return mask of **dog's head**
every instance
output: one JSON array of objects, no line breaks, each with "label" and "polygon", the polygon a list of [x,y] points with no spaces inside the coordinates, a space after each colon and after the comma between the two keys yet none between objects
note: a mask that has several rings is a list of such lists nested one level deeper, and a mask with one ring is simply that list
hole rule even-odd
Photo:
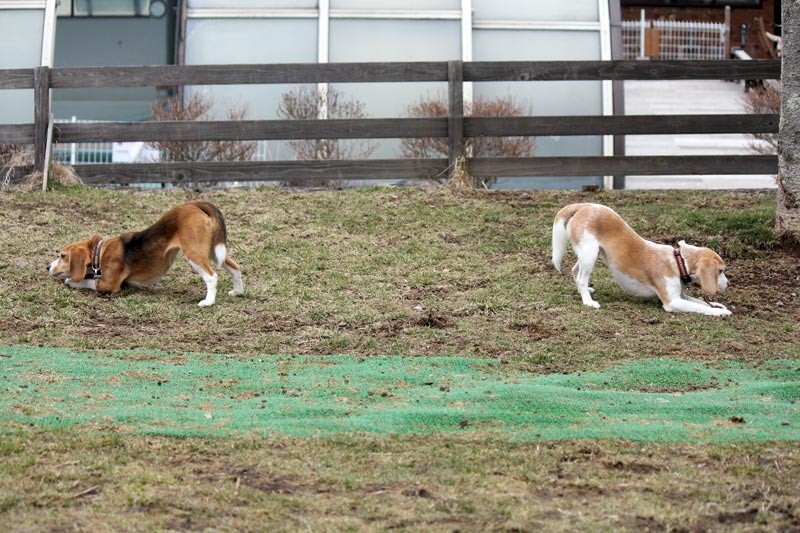
[{"label": "dog's head", "polygon": [[69,244],[61,250],[58,257],[48,265],[48,273],[52,276],[62,279],[70,278],[72,281],[77,282],[84,279],[92,264],[92,254],[98,241],[102,238],[97,235],[88,240],[76,242]]},{"label": "dog's head", "polygon": [[704,291],[710,295],[726,290],[728,286],[728,280],[724,273],[725,268],[725,264],[721,257],[711,249],[704,247],[698,247],[686,244],[685,241],[680,241],[679,244],[682,254],[686,257],[690,273],[693,281],[701,286]]}]

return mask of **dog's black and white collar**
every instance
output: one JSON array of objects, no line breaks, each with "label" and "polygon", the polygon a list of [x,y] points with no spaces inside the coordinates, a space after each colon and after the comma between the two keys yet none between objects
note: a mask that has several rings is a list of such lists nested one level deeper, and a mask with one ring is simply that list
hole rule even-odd
[{"label": "dog's black and white collar", "polygon": [[680,278],[683,284],[687,285],[691,283],[692,279],[688,272],[687,266],[679,248],[675,248],[674,251],[674,256],[678,267]]},{"label": "dog's black and white collar", "polygon": [[103,243],[103,239],[99,239],[97,243],[94,251],[92,263],[91,267],[95,278],[99,278],[103,276],[102,275],[100,264],[100,256]]}]

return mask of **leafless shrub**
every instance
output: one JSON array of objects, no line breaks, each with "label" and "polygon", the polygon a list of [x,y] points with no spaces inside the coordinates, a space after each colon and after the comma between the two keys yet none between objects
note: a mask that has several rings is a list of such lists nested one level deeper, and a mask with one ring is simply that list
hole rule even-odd
[{"label": "leafless shrub", "polygon": [[[283,94],[277,112],[280,118],[291,120],[309,120],[318,119],[324,115],[331,119],[361,119],[369,117],[364,108],[364,103],[357,100],[348,99],[333,87],[328,87],[326,91],[318,91],[316,87],[302,86]],[[302,139],[288,141],[289,145],[297,160],[327,160],[364,159],[369,157],[377,147],[375,143],[363,140],[321,139]],[[304,182],[309,185],[319,187],[341,187],[347,184],[342,180],[333,180],[321,179]]]},{"label": "leafless shrub", "polygon": [[11,182],[11,177],[15,167],[33,166],[33,151],[29,146],[10,144],[0,145],[0,168],[2,168],[0,175],[0,189],[3,190],[10,188]]},{"label": "leafless shrub", "polygon": [[[743,105],[746,112],[754,114],[779,114],[781,105],[781,86],[779,81],[770,81],[759,87],[753,88],[746,92],[743,101]],[[750,149],[756,153],[769,155],[777,154],[778,146],[778,134],[774,133],[760,133],[750,135],[755,139],[750,144]]]},{"label": "leafless shrub", "polygon": [[[223,141],[155,141],[147,144],[152,148],[159,151],[162,159],[169,161],[246,161],[251,160],[256,152],[257,145],[255,141],[227,140]],[[172,97],[157,100],[151,106],[150,110],[154,121],[200,121],[211,120],[216,103],[212,97],[202,92],[194,92],[184,98]],[[244,120],[248,112],[247,105],[236,107],[229,107],[226,111],[227,120],[235,121]]]},{"label": "leafless shrub", "polygon": [[10,144],[0,144],[0,165],[6,166],[10,164],[12,157],[21,150],[18,145]]},{"label": "leafless shrub", "polygon": [[[472,157],[530,157],[535,151],[536,146],[534,137],[480,137],[464,139],[464,154]],[[481,96],[465,104],[465,115],[477,117],[497,117],[528,116],[533,113],[530,104],[518,102],[512,95],[489,100]],[[408,138],[401,141],[401,153],[404,158],[425,158],[448,157],[448,138]],[[421,99],[407,108],[407,115],[414,118],[443,118],[448,116],[448,104],[445,96],[435,96]],[[440,177],[434,180],[441,181]],[[483,180],[484,184],[489,180]]]},{"label": "leafless shrub", "polygon": [[[0,174],[0,190],[12,190],[24,192],[32,192],[41,190],[42,186],[43,174],[39,171],[34,171],[15,184],[11,184],[11,176],[15,167],[31,167],[34,162],[34,152],[30,146],[20,145],[0,145],[0,166],[2,170]],[[71,166],[52,163],[49,170],[48,188],[52,188],[57,185],[66,186],[83,184],[83,182]]]}]

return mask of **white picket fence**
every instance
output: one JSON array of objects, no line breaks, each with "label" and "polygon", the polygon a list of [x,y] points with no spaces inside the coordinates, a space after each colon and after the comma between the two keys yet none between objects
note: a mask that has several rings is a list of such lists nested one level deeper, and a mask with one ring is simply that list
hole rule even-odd
[{"label": "white picket fence", "polygon": [[[729,29],[725,23],[676,21],[664,20],[647,20],[643,18],[636,21],[630,20],[622,21],[622,29],[624,56],[625,60],[646,59],[673,60],[718,60],[727,59],[726,43]],[[658,54],[651,57],[646,54],[646,41],[648,29],[656,30],[658,34]]]}]

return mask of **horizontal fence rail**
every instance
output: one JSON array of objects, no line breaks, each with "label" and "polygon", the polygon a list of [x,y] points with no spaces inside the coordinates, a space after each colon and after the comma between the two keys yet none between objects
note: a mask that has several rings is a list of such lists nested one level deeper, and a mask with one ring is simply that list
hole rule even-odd
[{"label": "horizontal fence rail", "polygon": [[[266,174],[270,179],[288,182],[309,180],[375,180],[396,179],[401,180],[446,178],[448,169],[448,159],[398,159],[347,161],[276,161],[254,162],[180,162],[137,164],[105,164],[75,165],[75,169],[87,184],[126,184],[159,182],[164,181],[180,185],[198,182],[256,181]],[[774,156],[685,156],[681,157],[655,156],[493,158],[468,159],[469,172],[480,177],[528,177],[607,175],[651,175],[674,174],[690,175],[715,174],[765,174],[777,171]]]},{"label": "horizontal fence rail", "polygon": [[[358,119],[227,121],[190,121],[74,123],[60,123],[55,126],[54,140],[60,143],[158,141],[340,139],[422,138],[440,138],[448,136],[448,118],[414,119]],[[638,134],[685,134],[778,133],[779,114],[760,114],[753,115],[576,116],[557,117],[464,117],[464,137],[472,137]],[[0,142],[3,138],[3,127],[0,125]],[[29,125],[23,125],[18,128],[31,129]]]},{"label": "horizontal fence rail", "polygon": [[[765,79],[780,79],[780,61],[584,61],[372,63],[45,68],[0,70],[0,89],[34,89],[36,124],[0,125],[0,144],[34,144],[37,169],[41,164],[49,115],[49,89],[241,84],[448,82],[449,116],[445,118],[362,119],[64,123],[54,124],[53,139],[57,143],[260,140],[421,138],[449,138],[449,156],[441,159],[322,161],[208,162],[75,165],[76,172],[89,184],[125,184],[155,182],[295,181],[322,179],[360,180],[446,177],[462,147],[463,138],[530,136],[685,134],[777,134],[779,115],[546,116],[538,117],[472,117],[463,115],[463,82],[511,81]],[[478,177],[716,174],[765,174],[777,172],[777,156],[695,156],[468,158],[469,173]],[[31,169],[15,168],[10,173],[15,180]]]},{"label": "horizontal fence rail", "polygon": [[308,180],[408,180],[424,178],[447,177],[448,159],[398,159],[349,161],[345,160],[314,161],[218,162],[187,162],[75,165],[75,170],[87,184],[108,184],[121,185],[141,183],[168,182],[178,185],[199,182],[221,182],[258,181],[268,174],[270,180],[286,182],[300,182]]}]

